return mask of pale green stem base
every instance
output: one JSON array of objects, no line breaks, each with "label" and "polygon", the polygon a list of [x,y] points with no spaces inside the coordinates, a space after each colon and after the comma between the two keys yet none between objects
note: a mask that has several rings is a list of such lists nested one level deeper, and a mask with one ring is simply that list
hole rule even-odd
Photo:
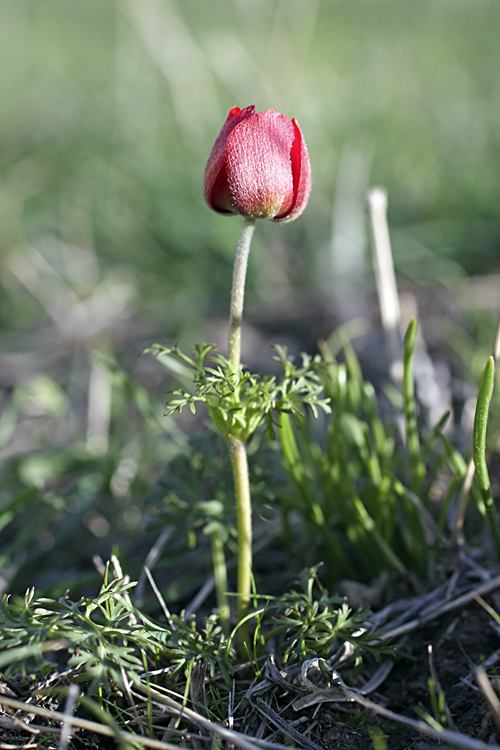
[{"label": "pale green stem base", "polygon": [[250,246],[255,226],[255,219],[249,217],[244,219],[239,238],[236,253],[234,265],[230,312],[229,339],[229,360],[231,367],[233,373],[237,373],[241,365],[241,330],[246,273]]},{"label": "pale green stem base", "polygon": [[[252,573],[252,532],[251,503],[247,457],[245,444],[239,440],[230,438],[228,442],[231,459],[235,489],[237,513],[238,548],[237,599],[237,619],[239,624],[249,614]],[[238,629],[238,639],[241,656],[246,656],[250,651],[250,641],[248,623],[244,622]]]}]

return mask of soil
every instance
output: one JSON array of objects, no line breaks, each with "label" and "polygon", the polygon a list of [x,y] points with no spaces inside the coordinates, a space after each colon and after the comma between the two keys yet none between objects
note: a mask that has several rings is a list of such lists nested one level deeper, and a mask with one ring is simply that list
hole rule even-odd
[{"label": "soil", "polygon": [[[458,615],[442,617],[430,626],[412,634],[403,648],[404,654],[397,662],[389,678],[376,696],[371,696],[374,701],[399,714],[417,718],[420,709],[433,716],[433,709],[429,690],[430,670],[428,649],[432,646],[435,669],[456,731],[486,741],[495,738],[495,726],[488,714],[488,708],[473,679],[473,671],[500,646],[498,633],[492,626],[492,618],[475,602]],[[380,726],[386,737],[389,750],[421,750],[425,746],[437,746],[441,744],[414,731],[374,717],[374,726]],[[325,711],[325,719],[331,723],[323,734],[320,743],[329,748],[349,748],[349,727],[342,727],[339,738],[334,741],[330,732],[338,727],[334,714]],[[372,726],[357,731],[357,744],[352,746],[362,750],[374,747],[370,735]],[[470,684],[464,683],[468,679],[472,679]]]}]

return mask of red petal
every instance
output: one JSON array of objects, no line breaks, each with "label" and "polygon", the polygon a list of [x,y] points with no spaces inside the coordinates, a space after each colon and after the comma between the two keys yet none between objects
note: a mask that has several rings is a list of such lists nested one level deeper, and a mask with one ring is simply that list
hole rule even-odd
[{"label": "red petal", "polygon": [[290,153],[293,179],[293,199],[292,204],[286,213],[280,215],[275,217],[274,221],[279,221],[285,223],[293,220],[301,214],[307,205],[311,187],[311,173],[309,157],[303,137],[299,127],[295,119],[292,119],[292,124],[294,128],[294,139]]},{"label": "red petal", "polygon": [[226,161],[228,182],[236,210],[245,215],[264,218],[271,218],[286,214],[294,207],[294,189],[290,154],[294,141],[294,128],[290,120],[284,115],[280,115],[273,110],[268,110],[243,120],[233,129],[227,139],[226,148]]},{"label": "red petal", "polygon": [[224,212],[234,210],[232,200],[228,189],[225,171],[225,163],[226,141],[232,130],[243,120],[254,115],[256,106],[252,105],[242,110],[238,107],[233,107],[230,111],[226,120],[215,142],[206,165],[204,176],[204,191],[205,199],[209,206],[217,211]]}]

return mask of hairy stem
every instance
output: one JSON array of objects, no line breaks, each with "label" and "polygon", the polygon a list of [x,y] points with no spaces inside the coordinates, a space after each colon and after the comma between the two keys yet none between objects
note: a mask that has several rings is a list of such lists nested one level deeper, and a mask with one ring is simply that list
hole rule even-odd
[{"label": "hairy stem", "polygon": [[229,340],[229,360],[233,374],[237,373],[241,365],[241,331],[246,273],[250,246],[255,226],[255,218],[244,218],[238,242],[234,264],[230,311]]},{"label": "hairy stem", "polygon": [[[237,618],[239,624],[248,615],[250,602],[252,571],[252,532],[251,503],[247,457],[245,444],[240,440],[230,437],[228,441],[235,487],[237,515],[238,546],[237,603]],[[248,622],[244,622],[240,626],[238,633],[240,652],[243,656],[248,654],[250,650],[250,642],[248,626]]]}]

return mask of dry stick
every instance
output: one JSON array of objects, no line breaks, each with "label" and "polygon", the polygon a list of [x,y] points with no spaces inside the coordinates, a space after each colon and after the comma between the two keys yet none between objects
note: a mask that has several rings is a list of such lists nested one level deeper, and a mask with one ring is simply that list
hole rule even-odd
[{"label": "dry stick", "polygon": [[138,712],[137,708],[138,708],[134,702],[133,697],[131,691],[131,685],[130,681],[127,677],[123,664],[120,667],[120,671],[124,688],[124,691],[129,703],[134,719],[135,724],[138,726],[140,732],[146,732],[146,731],[143,719]]},{"label": "dry stick", "polygon": [[112,379],[110,369],[105,367],[103,359],[97,353],[89,360],[91,365],[88,392],[86,445],[91,454],[98,457],[106,454],[108,450],[111,418],[112,388]]},{"label": "dry stick", "polygon": [[391,378],[397,384],[401,378],[401,353],[402,349],[401,318],[400,306],[387,220],[387,213],[388,203],[386,191],[379,187],[374,187],[368,193],[367,199],[370,219],[373,259],[382,325],[387,343]]},{"label": "dry stick", "polygon": [[71,684],[68,691],[64,713],[64,720],[59,739],[58,750],[68,750],[74,724],[73,719],[74,719],[73,714],[79,694],[79,690],[77,684]]},{"label": "dry stick", "polygon": [[295,729],[293,725],[282,717],[257,694],[250,702],[264,718],[266,723],[270,723],[276,727],[279,731],[305,750],[321,750],[320,746],[308,738],[302,733]]},{"label": "dry stick", "polygon": [[[142,686],[134,686],[152,701],[168,707],[176,714],[182,716],[212,733],[244,750],[259,750],[264,747],[273,750],[289,750],[288,746],[257,739],[251,740],[241,734],[213,722],[190,709],[152,689]],[[71,719],[73,727],[109,737],[114,737],[124,743],[128,742],[141,745],[156,750],[189,750],[185,747],[171,743],[157,740],[123,731],[116,732],[109,726],[93,721],[74,716]],[[55,711],[7,697],[0,693],[0,705],[6,706],[25,713],[40,716],[50,721],[64,722],[66,718],[65,713]],[[26,731],[30,731],[27,726]]]},{"label": "dry stick", "polygon": [[352,691],[346,691],[347,696],[357,703],[365,708],[374,712],[379,715],[415,730],[423,735],[428,736],[446,743],[461,750],[500,750],[500,746],[487,744],[457,732],[445,729],[436,729],[421,720],[416,720],[394,712]]},{"label": "dry stick", "polygon": [[[463,532],[464,521],[468,498],[475,472],[475,468],[473,456],[471,454],[467,467],[467,469],[458,503],[457,513],[452,536],[452,544],[459,545],[463,545],[464,541]],[[496,366],[500,356],[500,315],[499,317],[492,348],[492,355]]]},{"label": "dry stick", "polygon": [[412,631],[424,624],[448,612],[466,605],[474,601],[476,597],[485,595],[500,587],[500,575],[450,601],[444,603],[430,608],[419,617],[414,618],[409,622],[385,632],[379,638],[371,643],[380,643],[399,637]]},{"label": "dry stick", "polygon": [[[388,201],[386,191],[379,187],[373,187],[368,193],[367,199],[369,211],[372,240],[372,251],[382,326],[384,331],[389,359],[389,372],[394,385],[402,387],[406,425],[404,437],[408,450],[411,477],[410,488],[419,498],[421,494],[421,482],[425,472],[425,467],[419,458],[420,450],[416,418],[414,371],[413,367],[417,330],[416,319],[411,322],[404,340],[404,351],[401,324],[401,313],[387,218]],[[403,431],[402,425],[398,421],[398,427]]]},{"label": "dry stick", "polygon": [[[34,725],[26,723],[19,718],[8,718],[0,717],[0,730],[5,729],[11,732],[24,732],[31,735],[59,735],[61,731],[60,728],[45,726]],[[0,750],[21,750],[21,748],[30,748],[35,747],[31,744],[32,740],[30,740],[27,745],[0,744]]]},{"label": "dry stick", "polygon": [[176,714],[213,734],[216,734],[221,739],[238,746],[244,750],[258,750],[258,748],[271,748],[274,750],[288,750],[290,749],[286,746],[254,738],[253,741],[240,733],[215,723],[169,697],[150,687],[141,684],[134,687],[142,695],[146,696],[151,702],[159,704],[168,708]]},{"label": "dry stick", "polygon": [[477,683],[485,700],[489,706],[494,720],[499,730],[500,728],[500,702],[484,668],[481,666],[474,669],[474,674]]},{"label": "dry stick", "polygon": [[176,624],[173,622],[171,614],[165,601],[155,581],[149,568],[144,566],[143,570],[159,603],[167,622],[169,626],[172,630],[176,630],[177,628]]},{"label": "dry stick", "polygon": [[499,318],[496,331],[492,350],[492,354],[496,364],[500,356],[500,315]]},{"label": "dry stick", "polygon": [[[123,743],[128,742],[137,744],[141,744],[154,750],[188,750],[188,748],[157,740],[139,736],[129,732],[121,731],[117,732],[108,726],[94,721],[72,716],[71,721],[73,728],[81,729],[98,734],[119,739]],[[0,704],[28,714],[33,714],[44,718],[50,721],[57,721],[63,723],[67,720],[67,714],[47,709],[28,703],[24,703],[0,694]]]},{"label": "dry stick", "polygon": [[500,745],[490,745],[469,737],[456,731],[445,729],[437,729],[422,720],[417,720],[395,712],[382,706],[366,697],[358,691],[352,690],[343,684],[339,684],[334,687],[317,691],[311,695],[309,702],[307,702],[307,696],[292,704],[295,711],[300,710],[316,703],[337,703],[354,702],[366,709],[394,722],[403,725],[420,733],[446,743],[461,750],[500,750]]}]

